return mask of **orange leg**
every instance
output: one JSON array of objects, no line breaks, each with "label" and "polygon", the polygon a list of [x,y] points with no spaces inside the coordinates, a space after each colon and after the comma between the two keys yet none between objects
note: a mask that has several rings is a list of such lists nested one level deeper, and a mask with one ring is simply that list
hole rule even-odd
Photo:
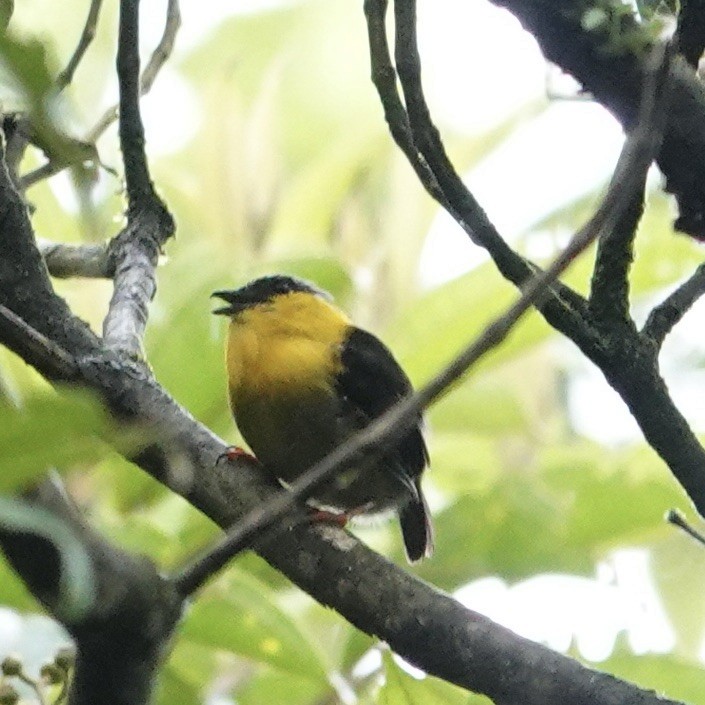
[{"label": "orange leg", "polygon": [[343,528],[347,525],[348,521],[358,515],[364,514],[371,509],[371,504],[366,504],[346,511],[337,512],[333,511],[310,508],[309,520],[312,522],[320,522],[333,524]]},{"label": "orange leg", "polygon": [[333,524],[341,528],[345,527],[349,519],[349,514],[342,512],[336,512],[325,510],[321,510],[313,508],[309,508],[309,521],[313,523],[326,523]]}]

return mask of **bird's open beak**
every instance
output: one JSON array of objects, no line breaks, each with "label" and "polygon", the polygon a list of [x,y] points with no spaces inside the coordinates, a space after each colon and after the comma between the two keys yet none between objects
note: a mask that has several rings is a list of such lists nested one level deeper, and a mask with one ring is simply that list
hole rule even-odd
[{"label": "bird's open beak", "polygon": [[213,310],[212,313],[218,315],[232,315],[236,313],[240,310],[241,306],[238,305],[236,292],[231,290],[220,290],[212,293],[211,298],[216,297],[224,300],[228,305]]}]

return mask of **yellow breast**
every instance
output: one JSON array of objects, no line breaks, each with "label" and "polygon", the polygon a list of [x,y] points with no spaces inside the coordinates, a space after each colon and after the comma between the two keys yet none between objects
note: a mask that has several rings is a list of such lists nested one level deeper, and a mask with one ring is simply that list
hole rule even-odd
[{"label": "yellow breast", "polygon": [[323,299],[305,292],[293,292],[276,298],[271,301],[240,312],[230,320],[226,355],[231,400],[234,410],[240,397],[296,395],[329,386],[340,369],[340,346],[350,322],[344,314]]}]

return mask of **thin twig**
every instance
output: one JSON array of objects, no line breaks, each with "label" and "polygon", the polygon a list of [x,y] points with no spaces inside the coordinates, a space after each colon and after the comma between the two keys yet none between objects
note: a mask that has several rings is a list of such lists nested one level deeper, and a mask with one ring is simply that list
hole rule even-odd
[{"label": "thin twig", "polygon": [[705,294],[705,264],[701,264],[692,275],[663,301],[652,309],[643,328],[643,334],[647,336],[660,348],[666,337],[699,298]]},{"label": "thin twig", "polygon": [[128,202],[128,213],[146,199],[151,200],[154,196],[154,189],[151,180],[145,150],[145,138],[139,103],[139,84],[140,68],[139,45],[139,0],[120,0],[119,32],[117,58],[117,70],[119,82],[119,112],[120,116],[119,129],[120,143],[124,165],[126,187]]},{"label": "thin twig", "polygon": [[91,0],[89,10],[85,24],[77,46],[66,67],[58,76],[56,80],[56,88],[57,92],[61,92],[73,79],[74,74],[84,55],[94,39],[96,32],[97,24],[102,4],[102,0]]},{"label": "thin twig", "polygon": [[[163,35],[144,69],[140,83],[140,95],[143,96],[149,92],[161,68],[171,55],[180,26],[181,20],[178,0],[169,0]],[[118,117],[118,105],[113,105],[106,110],[86,136],[86,141],[95,142]]]},{"label": "thin twig", "polygon": [[[297,500],[308,497],[315,488],[335,473],[355,463],[362,455],[372,458],[382,453],[387,444],[405,433],[417,421],[419,413],[446,392],[483,356],[502,342],[520,318],[545,295],[556,279],[592,242],[610,232],[620,220],[643,182],[644,175],[654,157],[658,141],[653,139],[652,131],[661,119],[662,100],[668,70],[651,75],[645,86],[644,106],[640,122],[625,143],[606,194],[594,216],[574,237],[549,268],[533,277],[525,286],[520,297],[504,314],[497,318],[462,352],[426,386],[413,395],[404,399],[362,431],[345,442],[292,483],[288,492],[282,491],[265,504],[250,512],[228,531],[223,540],[201,557],[183,569],[174,579],[177,591],[185,596],[196,590],[238,552],[246,548],[274,523],[286,514]],[[663,62],[667,64],[669,55],[663,51],[659,53]]]},{"label": "thin twig", "polygon": [[140,94],[143,95],[149,92],[158,74],[162,67],[170,57],[173,51],[176,39],[181,23],[181,18],[179,4],[179,0],[169,0],[167,5],[166,18],[163,32],[159,42],[152,54],[142,74]]},{"label": "thin twig", "polygon": [[452,212],[452,207],[447,201],[431,169],[419,152],[414,142],[406,111],[397,91],[397,74],[391,62],[386,32],[385,19],[387,7],[387,0],[364,0],[364,10],[367,22],[371,62],[371,79],[381,100],[386,120],[393,138],[407,158],[422,184],[439,203]]},{"label": "thin twig", "polygon": [[666,515],[666,520],[673,525],[677,526],[701,544],[705,546],[705,536],[690,525],[679,511],[675,509],[670,509]]},{"label": "thin twig", "polygon": [[[395,70],[391,62],[385,27],[387,0],[365,0],[365,10],[368,27],[372,80],[378,92],[392,136],[415,170],[423,186],[449,213],[473,241],[486,248],[503,276],[519,288],[540,268],[526,260],[508,246],[464,184],[445,155],[442,145],[428,115],[419,80],[413,79],[421,106],[422,124],[418,124],[419,110],[416,114],[416,131],[435,133],[442,154],[441,163],[428,157],[416,142],[417,135],[412,132],[410,118],[398,92]],[[560,282],[555,282],[552,295],[542,311],[559,330],[589,337],[590,332],[581,313],[587,309],[587,300]],[[418,60],[411,64],[411,73],[419,73]]]},{"label": "thin twig", "polygon": [[[629,311],[629,272],[633,257],[633,244],[639,222],[643,213],[645,187],[647,171],[641,173],[642,181],[635,190],[620,219],[599,241],[591,284],[589,301],[591,314],[603,322],[617,322],[633,326]],[[667,118],[670,95],[668,88],[668,77],[674,53],[674,44],[668,43],[654,50],[645,65],[646,79],[661,89],[645,90],[640,108],[640,117],[635,128],[642,132],[641,138],[634,143],[643,151],[643,158],[651,161],[660,148]],[[612,179],[623,178],[618,167]],[[660,107],[656,111],[657,101]]]},{"label": "thin twig", "polygon": [[[165,25],[161,38],[142,73],[140,81],[140,96],[146,95],[151,89],[162,67],[172,54],[177,34],[181,24],[181,18],[178,0],[169,0],[167,7]],[[72,66],[80,48],[82,53],[75,65],[77,65],[92,40],[96,24],[90,25],[95,4],[99,5],[103,0],[93,0],[84,32],[74,55],[64,71],[57,80],[60,89],[66,86],[59,83],[67,79],[62,78],[68,71],[69,83],[77,66]],[[22,177],[22,188],[28,188],[43,180],[55,175],[71,165],[64,162],[50,160]],[[118,119],[120,105],[116,104],[108,108],[83,138],[85,143],[94,145],[101,135]],[[90,37],[86,46],[82,46],[87,30]],[[110,173],[115,174],[113,169],[101,163],[100,165]],[[95,12],[97,22],[98,8]]]}]

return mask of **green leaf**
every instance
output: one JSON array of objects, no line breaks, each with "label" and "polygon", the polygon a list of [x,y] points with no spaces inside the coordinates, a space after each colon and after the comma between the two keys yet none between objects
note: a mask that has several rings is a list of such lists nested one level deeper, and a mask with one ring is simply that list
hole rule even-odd
[{"label": "green leaf", "polygon": [[[315,681],[327,682],[327,676],[322,657],[299,628],[294,620],[278,605],[276,593],[253,577],[239,571],[231,571],[225,580],[215,589],[203,595],[188,614],[183,631],[184,636],[191,641],[201,643],[211,648],[220,648],[271,666],[279,670]],[[223,584],[227,584],[227,589],[223,589]]]},{"label": "green leaf", "polygon": [[[384,339],[396,354],[406,371],[417,386],[431,378],[484,330],[496,315],[503,312],[518,296],[516,290],[502,279],[490,263],[437,288],[411,303],[384,333]],[[470,378],[476,378],[503,363],[532,348],[549,337],[551,330],[535,312],[530,312],[518,325],[500,347],[493,350],[470,372]]]},{"label": "green leaf", "polygon": [[[516,452],[513,466],[507,463],[498,471],[495,465],[487,471],[494,480],[490,485],[484,480],[457,497],[453,503],[435,514],[436,552],[433,558],[420,564],[416,570],[422,577],[445,589],[452,590],[477,577],[494,573],[512,582],[542,572],[557,571],[592,575],[596,561],[619,545],[639,545],[671,532],[662,520],[665,510],[683,500],[681,490],[668,476],[653,452],[627,450],[609,453],[596,444],[577,443],[545,449],[536,459],[527,447],[525,455]],[[468,468],[473,463],[468,453]]]},{"label": "green leaf", "polygon": [[37,601],[20,578],[7,561],[0,550],[0,603],[4,606],[12,607],[19,611],[34,612],[42,610]]},{"label": "green leaf", "polygon": [[429,413],[430,426],[435,430],[472,432],[494,434],[525,432],[529,429],[530,419],[527,413],[522,407],[516,392],[506,384],[496,384],[497,380],[484,376],[479,380],[470,378],[454,389],[433,406]]},{"label": "green leaf", "polygon": [[607,661],[599,663],[599,668],[613,674],[617,677],[637,683],[640,687],[650,689],[665,697],[693,705],[705,705],[705,698],[703,694],[703,668],[699,659],[690,660],[679,658],[671,654],[647,654],[635,655],[623,649],[612,655]]},{"label": "green leaf", "polygon": [[209,684],[217,674],[218,654],[200,644],[193,644],[184,639],[179,637],[167,661],[159,675],[156,702],[161,705],[196,705],[204,702],[204,696]]},{"label": "green leaf", "polygon": [[692,596],[702,594],[705,589],[705,561],[703,561],[703,547],[687,536],[670,526],[670,531],[653,545],[651,553],[651,566],[653,578],[658,590],[665,611],[674,629],[676,637],[675,654],[694,663],[700,659],[705,628],[705,604]]},{"label": "green leaf", "polygon": [[0,404],[0,446],[3,450],[0,460],[0,492],[18,490],[46,472],[51,467],[65,468],[80,463],[94,462],[109,452],[103,440],[109,438],[123,448],[136,448],[143,440],[137,432],[122,431],[109,419],[103,406],[96,397],[83,391],[65,389],[58,394],[48,394],[32,397],[19,409],[7,404]]},{"label": "green leaf", "polygon": [[235,701],[240,705],[271,705],[275,703],[286,703],[286,705],[310,705],[323,702],[342,702],[337,699],[333,700],[334,690],[331,685],[320,682],[302,678],[275,670],[261,670],[234,691]]}]

